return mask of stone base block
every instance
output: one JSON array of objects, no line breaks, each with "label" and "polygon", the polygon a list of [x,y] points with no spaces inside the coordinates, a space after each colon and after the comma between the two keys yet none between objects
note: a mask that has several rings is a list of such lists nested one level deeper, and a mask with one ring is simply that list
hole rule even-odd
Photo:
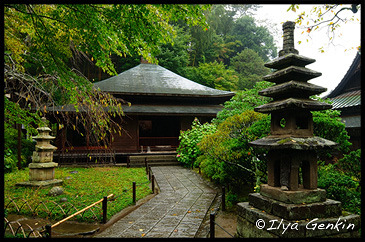
[{"label": "stone base block", "polygon": [[326,218],[319,218],[296,220],[287,220],[277,216],[269,214],[262,210],[254,207],[245,202],[245,203],[237,203],[237,233],[239,237],[250,238],[306,238],[315,237],[319,238],[323,237],[338,238],[360,238],[359,231],[361,219],[359,215],[352,214],[347,216],[342,216]]},{"label": "stone base block", "polygon": [[260,194],[266,197],[286,203],[291,204],[313,203],[318,202],[324,202],[326,199],[326,191],[323,189],[319,189],[319,188],[311,190],[307,189],[300,188],[296,191],[283,191],[279,188],[281,187],[276,187],[270,186],[266,184],[262,184],[260,187]]},{"label": "stone base block", "polygon": [[52,186],[61,185],[63,184],[63,180],[57,179],[53,179],[53,180],[35,181],[29,181],[21,182],[16,184],[17,186],[34,187],[45,187]]},{"label": "stone base block", "polygon": [[308,204],[289,204],[285,203],[265,197],[258,193],[249,194],[248,200],[250,205],[266,212],[267,213],[282,217],[282,218],[290,220],[299,220],[304,218],[309,219],[316,218],[337,217],[341,216],[342,212],[341,206],[341,202],[329,199],[327,199],[323,202],[312,203]]},{"label": "stone base block", "polygon": [[52,162],[49,162],[45,163],[30,163],[29,166],[30,169],[40,169],[49,168],[53,168],[58,166],[58,163]]}]

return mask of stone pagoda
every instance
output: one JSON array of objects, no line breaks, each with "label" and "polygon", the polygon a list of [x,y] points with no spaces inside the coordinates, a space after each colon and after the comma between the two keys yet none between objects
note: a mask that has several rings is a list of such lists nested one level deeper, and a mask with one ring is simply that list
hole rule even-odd
[{"label": "stone pagoda", "polygon": [[53,152],[58,148],[49,143],[51,140],[55,138],[55,137],[48,135],[51,130],[46,124],[46,118],[42,117],[43,126],[37,127],[38,135],[31,138],[37,141],[34,153],[33,151],[32,161],[29,165],[29,181],[17,183],[17,185],[22,186],[36,186],[34,187],[44,186],[59,185],[63,183],[63,181],[58,179],[54,179],[55,173],[55,168],[59,165],[53,161]]},{"label": "stone pagoda", "polygon": [[[284,22],[283,27],[283,48],[279,53],[279,57],[264,65],[275,70],[272,74],[265,76],[264,80],[277,84],[259,92],[260,95],[270,97],[274,99],[269,103],[256,107],[255,111],[263,113],[271,113],[271,135],[250,143],[253,147],[268,149],[267,161],[268,173],[268,183],[260,186],[260,193],[249,194],[248,202],[238,204],[237,234],[241,237],[319,237],[354,236],[358,235],[360,219],[358,215],[342,216],[341,203],[330,199],[326,199],[326,190],[317,188],[317,150],[337,147],[336,143],[313,135],[313,120],[311,111],[330,109],[332,105],[310,99],[310,95],[323,93],[327,89],[307,82],[307,81],[322,74],[304,67],[316,60],[299,55],[294,46],[294,22]],[[336,224],[340,218],[342,223],[340,229],[331,229],[328,224]],[[311,229],[315,224],[323,223],[326,229]],[[316,218],[315,222],[309,223]]]}]

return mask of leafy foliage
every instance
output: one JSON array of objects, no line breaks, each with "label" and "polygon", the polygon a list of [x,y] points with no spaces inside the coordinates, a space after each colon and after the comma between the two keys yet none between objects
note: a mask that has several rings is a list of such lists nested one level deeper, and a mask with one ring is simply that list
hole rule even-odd
[{"label": "leafy foliage", "polygon": [[222,90],[237,90],[238,77],[234,71],[230,69],[226,69],[224,64],[215,61],[210,63],[200,63],[198,67],[191,67],[185,68],[185,76],[189,79],[196,82],[206,86]]},{"label": "leafy foliage", "polygon": [[191,40],[191,35],[181,27],[177,26],[173,27],[176,29],[177,33],[172,43],[163,44],[160,48],[160,53],[156,57],[158,60],[160,65],[178,74],[183,74],[183,69],[187,66],[189,62],[188,45]]},{"label": "leafy foliage", "polygon": [[[318,136],[326,139],[331,140],[339,144],[339,150],[344,153],[347,153],[350,149],[351,143],[348,141],[350,138],[345,128],[345,124],[341,120],[340,115],[340,111],[331,109],[320,111],[312,111],[314,126],[313,132],[315,136]],[[319,101],[324,102],[331,103],[329,99],[325,100],[318,97],[314,97],[314,99],[318,99]]]},{"label": "leafy foliage", "polygon": [[200,143],[199,147],[203,154],[202,158],[199,159],[200,165],[204,174],[221,184],[232,184],[233,187],[239,187],[245,184],[249,184],[253,182],[256,174],[256,165],[252,149],[248,143],[258,137],[253,135],[249,132],[252,124],[257,121],[264,118],[266,115],[249,110],[240,114],[229,117],[219,125],[215,133],[205,136]]},{"label": "leafy foliage", "polygon": [[[233,42],[237,41],[240,45],[236,45],[235,52],[238,53],[242,52],[246,48],[251,49],[258,53],[261,58],[265,61],[268,61],[270,57],[275,58],[277,54],[277,49],[275,46],[273,38],[269,32],[265,27],[261,26],[257,26],[253,17],[249,16],[243,16],[236,20],[228,37],[227,36],[227,41]],[[252,34],[246,34],[250,32]]]},{"label": "leafy foliage", "polygon": [[33,125],[38,126],[41,116],[48,115],[53,116],[60,125],[59,130],[65,126],[73,129],[83,135],[81,130],[92,130],[90,136],[93,142],[108,147],[109,143],[105,136],[110,132],[119,133],[123,128],[114,118],[121,120],[124,114],[121,105],[124,101],[94,88],[92,83],[84,77],[77,68],[79,63],[86,60],[87,64],[100,67],[103,72],[113,75],[117,74],[112,59],[116,56],[122,57],[140,55],[151,62],[156,62],[155,56],[159,51],[159,45],[173,42],[176,32],[171,22],[182,21],[188,26],[199,25],[206,28],[205,16],[201,13],[210,7],[210,5],[185,5],[115,4],[111,5],[79,4],[6,4],[4,8],[4,49],[5,111],[5,121],[11,124],[17,123],[25,125],[27,132],[34,136],[35,132]]},{"label": "leafy foliage", "polygon": [[[286,10],[300,13],[295,21],[298,27],[303,29],[302,34],[307,33],[309,38],[308,37],[307,42],[310,37],[310,34],[320,28],[327,27],[328,38],[330,43],[333,43],[336,37],[341,37],[342,33],[338,33],[340,28],[342,24],[360,22],[360,16],[361,4],[324,4],[313,6],[308,12],[304,11],[300,9],[300,4],[293,4]],[[322,53],[324,52],[323,47],[319,48]],[[356,47],[359,51],[360,46]]]},{"label": "leafy foliage", "polygon": [[256,82],[261,81],[262,77],[270,73],[270,69],[265,67],[264,66],[264,62],[262,58],[254,51],[250,49],[244,49],[244,50],[231,59],[231,64],[236,72],[239,73],[239,77],[238,88],[240,90],[244,90],[245,88],[249,89],[253,88]]},{"label": "leafy foliage", "polygon": [[339,160],[338,161],[335,165],[335,166],[343,171],[349,176],[358,181],[361,181],[361,149],[360,149],[349,152],[348,154],[345,154],[343,158]]},{"label": "leafy foliage", "polygon": [[224,103],[224,109],[218,113],[217,116],[212,122],[219,124],[220,123],[229,117],[234,115],[239,114],[247,110],[252,110],[256,107],[264,104],[268,102],[270,98],[258,95],[258,91],[273,85],[274,84],[269,82],[263,81],[255,83],[256,84],[252,89],[247,89],[243,91],[238,91],[234,97],[230,100]]},{"label": "leafy foliage", "polygon": [[323,166],[323,162],[318,162],[320,163],[318,171],[318,187],[326,189],[327,198],[328,198],[340,201],[342,204],[343,209],[352,212],[359,214],[361,213],[361,197],[360,186],[359,182],[354,179],[346,173],[340,170],[336,169],[336,166],[332,164],[324,165]]},{"label": "leafy foliage", "polygon": [[207,123],[200,124],[199,119],[195,118],[192,124],[191,129],[185,131],[181,131],[179,137],[180,143],[177,149],[178,154],[176,159],[181,162],[184,166],[189,167],[194,166],[197,158],[202,154],[200,149],[198,145],[201,140],[205,135],[213,133],[216,131],[216,125]]}]

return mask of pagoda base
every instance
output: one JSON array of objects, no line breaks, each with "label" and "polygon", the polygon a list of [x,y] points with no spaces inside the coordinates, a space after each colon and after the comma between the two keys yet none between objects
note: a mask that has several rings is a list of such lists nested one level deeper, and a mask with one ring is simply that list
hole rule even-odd
[{"label": "pagoda base", "polygon": [[16,183],[17,186],[34,187],[45,187],[52,186],[61,185],[63,184],[63,180],[57,179],[52,179],[54,180],[35,181],[28,181]]},{"label": "pagoda base", "polygon": [[278,187],[269,186],[268,184],[262,184],[260,187],[260,194],[266,197],[280,201],[285,203],[296,204],[309,203],[318,202],[322,202],[326,200],[326,191],[323,189],[305,189],[301,186],[299,186],[299,189],[295,191],[287,190],[289,191],[283,191]]},{"label": "pagoda base", "polygon": [[341,209],[341,203],[327,198],[325,201],[306,204],[290,204],[266,197],[258,193],[249,194],[249,202],[237,203],[237,236],[245,238],[299,238],[316,237],[351,238],[356,238],[360,237],[359,233],[360,223],[360,216],[352,214],[347,215],[343,215]]}]

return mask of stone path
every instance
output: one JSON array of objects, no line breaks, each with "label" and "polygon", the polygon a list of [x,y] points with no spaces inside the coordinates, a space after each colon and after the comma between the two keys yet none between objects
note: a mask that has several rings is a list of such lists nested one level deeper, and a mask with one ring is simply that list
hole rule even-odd
[{"label": "stone path", "polygon": [[176,238],[181,237],[190,238],[194,238],[199,228],[217,193],[214,189],[209,186],[199,175],[188,169],[180,166],[156,166],[151,168],[160,189],[160,193],[134,211],[124,217],[102,232],[93,237],[103,237],[138,238],[143,237]]}]

